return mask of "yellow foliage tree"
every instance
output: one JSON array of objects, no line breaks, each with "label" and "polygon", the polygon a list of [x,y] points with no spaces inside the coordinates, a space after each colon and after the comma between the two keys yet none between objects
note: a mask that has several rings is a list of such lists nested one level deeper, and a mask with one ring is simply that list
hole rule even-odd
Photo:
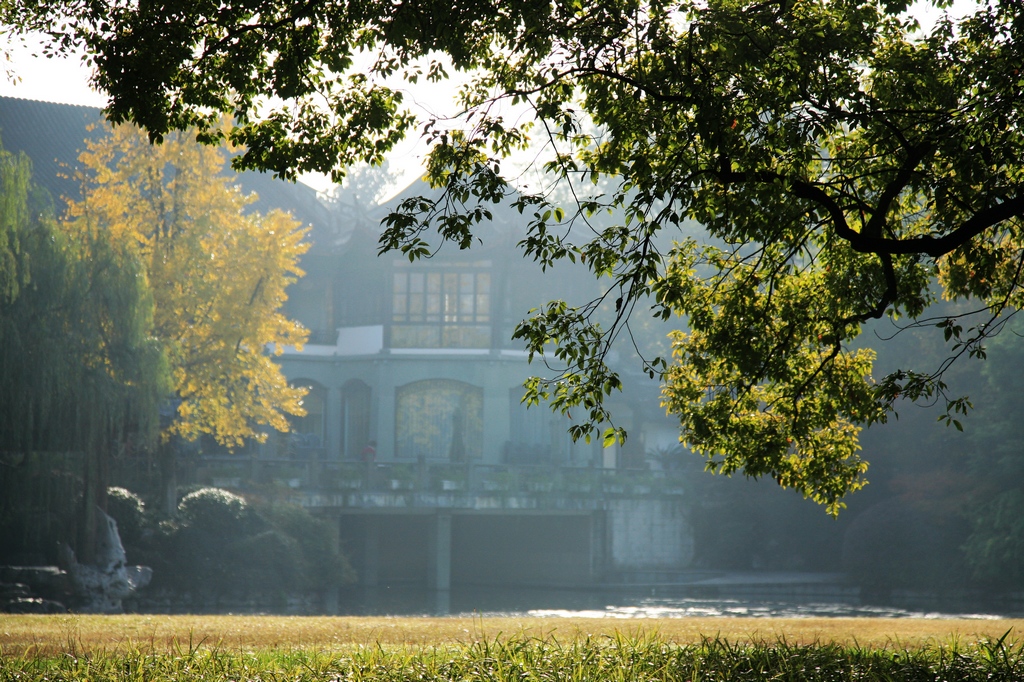
[{"label": "yellow foliage tree", "polygon": [[144,133],[132,126],[120,125],[99,140],[89,142],[80,158],[86,169],[83,179],[83,200],[70,207],[69,229],[107,231],[114,241],[138,249],[155,302],[154,331],[168,358],[179,403],[176,417],[165,433],[193,440],[205,433],[231,448],[249,439],[263,440],[262,425],[288,431],[287,415],[304,415],[301,403],[306,389],[291,387],[269,353],[280,354],[284,345],[302,346],[308,332],[280,313],[288,285],[303,274],[297,262],[308,247],[302,240],[306,232],[290,215],[276,210],[265,215],[244,210],[256,197],[244,195],[224,171],[226,160],[223,150],[197,144],[194,135],[182,133],[167,136],[161,145],[151,145]]}]

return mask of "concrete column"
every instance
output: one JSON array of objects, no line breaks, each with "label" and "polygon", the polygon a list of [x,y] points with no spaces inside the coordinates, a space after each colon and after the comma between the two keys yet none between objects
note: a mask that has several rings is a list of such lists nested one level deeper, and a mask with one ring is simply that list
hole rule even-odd
[{"label": "concrete column", "polygon": [[605,511],[595,511],[590,514],[590,561],[591,581],[597,583],[601,582],[605,579],[608,563],[608,545],[609,547],[607,517]]},{"label": "concrete column", "polygon": [[341,387],[327,388],[325,399],[324,409],[325,429],[325,460],[330,461],[341,459]]},{"label": "concrete column", "polygon": [[379,579],[379,555],[380,527],[379,518],[375,516],[366,516],[365,521],[365,531],[362,568],[360,579],[363,586],[374,587],[378,585]]},{"label": "concrete column", "polygon": [[[505,444],[509,439],[509,392],[507,387],[498,382],[492,383],[484,382],[483,401],[483,423],[488,427],[483,429],[482,440],[481,463],[496,464],[501,462]],[[494,376],[503,377],[502,367],[492,361],[487,364]]]},{"label": "concrete column", "polygon": [[451,609],[451,593],[447,590],[439,590],[435,592],[434,616],[446,616],[450,615]]},{"label": "concrete column", "polygon": [[452,514],[447,511],[439,511],[434,518],[428,540],[428,589],[447,591],[451,586],[451,536]]},{"label": "concrete column", "polygon": [[377,459],[386,461],[393,460],[396,455],[395,451],[396,415],[396,401],[395,397],[396,389],[392,381],[384,381],[379,385],[374,387],[377,397],[375,402],[377,413],[376,431],[371,428],[371,434],[376,433],[377,447]]}]

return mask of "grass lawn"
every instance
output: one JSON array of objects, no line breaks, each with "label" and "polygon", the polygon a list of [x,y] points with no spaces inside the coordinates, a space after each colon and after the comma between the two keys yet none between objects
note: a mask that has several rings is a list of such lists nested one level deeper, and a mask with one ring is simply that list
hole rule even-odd
[{"label": "grass lawn", "polygon": [[346,652],[370,647],[413,648],[467,645],[500,639],[554,641],[565,644],[584,640],[603,640],[618,635],[630,639],[654,638],[670,645],[698,644],[703,638],[720,639],[733,643],[787,643],[793,645],[824,643],[875,648],[915,649],[974,644],[980,641],[997,640],[1009,631],[1006,644],[1017,644],[1024,640],[1024,620],[952,620],[832,618],[787,619],[697,618],[620,620],[614,619],[516,618],[339,617],[96,615],[0,615],[0,657],[42,657],[70,653],[115,653],[134,649],[152,653],[198,650],[238,651],[300,649],[322,652]]},{"label": "grass lawn", "polygon": [[6,616],[0,622],[0,682],[408,682],[922,682],[1017,682],[1024,679],[1024,647],[1013,637],[1024,621],[951,621],[859,619],[754,620],[728,619],[674,619],[635,621],[505,618],[490,619],[131,616]]}]

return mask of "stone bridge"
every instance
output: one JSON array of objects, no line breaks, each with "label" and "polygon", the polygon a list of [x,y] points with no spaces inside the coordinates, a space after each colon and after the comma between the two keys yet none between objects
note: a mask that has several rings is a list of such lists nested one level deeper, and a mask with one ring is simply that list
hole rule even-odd
[{"label": "stone bridge", "polygon": [[195,472],[195,480],[243,490],[247,481],[287,486],[291,499],[323,518],[337,522],[340,541],[365,585],[424,582],[430,589],[447,590],[454,584],[469,584],[574,586],[621,581],[639,573],[652,577],[685,569],[693,556],[692,534],[687,518],[686,482],[678,472],[603,468],[434,462],[336,462],[234,458],[209,458]]}]

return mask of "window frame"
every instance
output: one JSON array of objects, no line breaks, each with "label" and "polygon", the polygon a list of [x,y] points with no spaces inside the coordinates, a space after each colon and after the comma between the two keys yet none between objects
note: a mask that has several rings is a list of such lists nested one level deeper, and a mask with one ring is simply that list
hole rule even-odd
[{"label": "window frame", "polygon": [[392,348],[489,348],[493,342],[493,325],[495,317],[493,268],[490,260],[463,264],[448,264],[444,267],[411,266],[399,263],[392,269],[389,324]]}]

